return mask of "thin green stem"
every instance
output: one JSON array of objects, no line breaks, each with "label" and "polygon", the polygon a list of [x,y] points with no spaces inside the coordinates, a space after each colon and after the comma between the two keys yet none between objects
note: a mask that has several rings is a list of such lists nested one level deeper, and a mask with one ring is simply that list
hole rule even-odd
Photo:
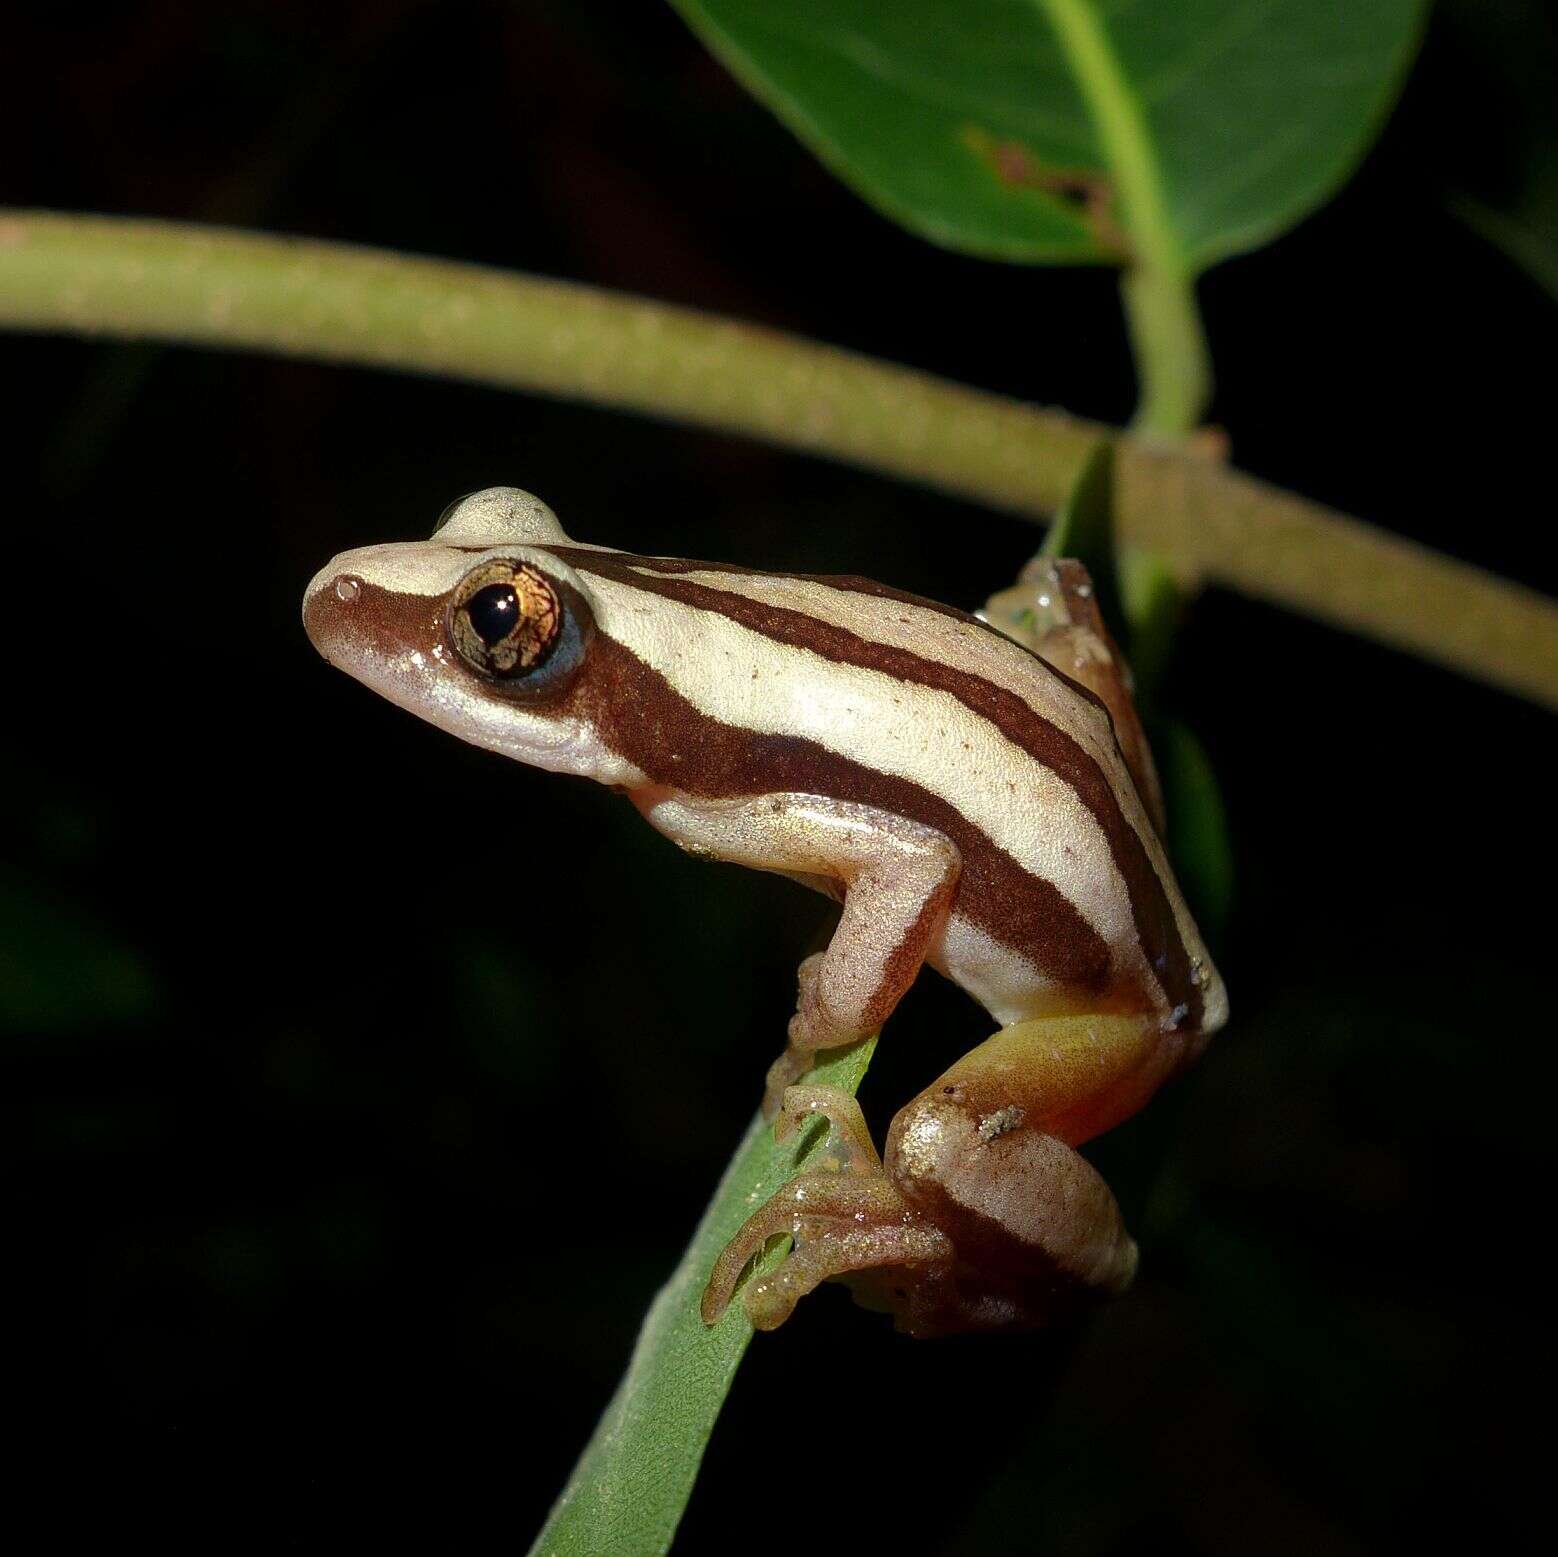
[{"label": "thin green stem", "polygon": [[1123,282],[1123,294],[1142,394],[1132,429],[1150,437],[1180,439],[1198,425],[1211,398],[1211,368],[1194,295],[1194,278],[1172,219],[1164,180],[1142,100],[1129,80],[1093,0],[1033,0],[1050,21],[1089,112],[1103,157],[1115,181],[1116,219],[1126,237],[1130,258]]},{"label": "thin green stem", "polygon": [[[753,1120],[680,1263],[651,1306],[620,1384],[532,1548],[530,1557],[598,1557],[609,1552],[637,1556],[668,1551],[691,1491],[717,1416],[754,1331],[738,1298],[714,1327],[703,1326],[698,1303],[715,1259],[750,1214],[791,1178],[826,1132],[819,1126],[787,1145],[777,1144],[766,1121]],[[874,1038],[819,1063],[810,1079],[856,1092],[876,1045]],[[759,1263],[770,1270],[789,1246],[787,1242]]]},{"label": "thin green stem", "polygon": [[1140,398],[1131,429],[1146,438],[1173,440],[1182,438],[1200,424],[1211,398],[1212,376],[1210,360],[1195,297],[1193,279],[1132,266],[1122,273],[1121,289],[1140,387]]},{"label": "thin green stem", "polygon": [[1116,437],[1116,522],[1121,541],[1164,557],[1184,585],[1213,580],[1430,659],[1558,709],[1558,605],[1532,591],[1453,561],[1190,452],[781,333],[576,285],[363,249],[174,224],[35,212],[0,212],[0,327],[250,349],[438,374],[576,399],[753,436],[909,479],[1030,518],[1046,518],[1059,507],[1100,438]]}]

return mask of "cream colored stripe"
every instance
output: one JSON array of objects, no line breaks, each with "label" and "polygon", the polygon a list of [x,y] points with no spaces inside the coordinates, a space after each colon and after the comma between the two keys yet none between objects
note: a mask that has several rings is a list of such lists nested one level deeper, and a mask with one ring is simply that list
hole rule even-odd
[{"label": "cream colored stripe", "polygon": [[917,784],[956,807],[966,819],[1033,874],[1052,883],[1112,947],[1140,952],[1126,887],[1094,815],[1067,783],[950,694],[908,683],[881,672],[843,665],[739,625],[720,613],[637,591],[631,586],[593,574],[586,580],[601,629],[661,673],[678,693],[708,717],[754,732],[807,738],[843,757]]},{"label": "cream colored stripe", "polygon": [[[761,602],[804,613],[869,641],[906,651],[991,682],[1021,697],[1035,713],[1060,728],[1101,765],[1117,792],[1126,774],[1107,717],[1097,706],[1073,695],[1050,670],[994,631],[960,621],[935,610],[907,602],[836,588],[817,580],[708,570],[671,575]],[[654,569],[635,569],[655,578]]]}]

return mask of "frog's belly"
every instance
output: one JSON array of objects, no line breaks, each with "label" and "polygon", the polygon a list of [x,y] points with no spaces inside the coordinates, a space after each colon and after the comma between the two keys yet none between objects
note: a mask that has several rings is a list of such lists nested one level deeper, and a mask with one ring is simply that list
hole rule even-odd
[{"label": "frog's belly", "polygon": [[1087,1003],[1139,1005],[1150,1009],[1152,1002],[1135,986],[1102,991],[1081,989],[1078,985],[1050,977],[1026,958],[1000,942],[962,914],[952,912],[938,941],[931,949],[927,961],[976,1000],[1002,1026],[1076,1007],[1079,997]]},{"label": "frog's belly", "polygon": [[[1152,1010],[1154,1003],[1139,981],[1124,975],[1102,989],[1051,976],[1018,952],[1000,942],[965,915],[953,910],[940,934],[927,951],[926,962],[969,994],[1003,1027],[1022,1020],[1073,1010],[1105,1006]],[[831,877],[788,871],[775,872],[841,903],[845,897],[841,885]],[[1127,967],[1140,960],[1136,947],[1112,948],[1111,962],[1115,968]]]}]

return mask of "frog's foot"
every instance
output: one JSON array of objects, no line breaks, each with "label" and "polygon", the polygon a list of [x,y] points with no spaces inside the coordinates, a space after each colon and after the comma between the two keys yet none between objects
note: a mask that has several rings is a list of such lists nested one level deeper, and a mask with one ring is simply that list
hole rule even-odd
[{"label": "frog's foot", "polygon": [[767,1071],[761,1111],[765,1119],[777,1121],[785,1094],[811,1070],[813,1063],[812,1051],[787,1046]]},{"label": "frog's foot", "polygon": [[882,1175],[882,1165],[855,1097],[841,1089],[821,1084],[789,1087],[784,1094],[774,1126],[774,1139],[781,1143],[790,1138],[808,1122],[820,1118],[827,1122],[827,1136],[810,1158],[814,1170],[855,1175]]},{"label": "frog's foot", "polygon": [[799,964],[797,1008],[788,1025],[786,1047],[767,1073],[762,1110],[765,1118],[774,1119],[778,1115],[785,1092],[804,1077],[812,1068],[817,1050],[845,1046],[858,1041],[867,1034],[839,1020],[825,1004],[820,987],[827,953],[815,953]]},{"label": "frog's foot", "polygon": [[745,1270],[773,1238],[789,1234],[795,1242],[792,1251],[775,1270],[751,1281],[743,1293],[743,1303],[756,1329],[774,1329],[789,1317],[797,1303],[823,1281],[864,1272],[925,1270],[953,1259],[952,1246],[936,1227],[910,1207],[887,1177],[855,1097],[837,1087],[793,1086],[784,1093],[774,1127],[775,1139],[783,1143],[818,1118],[826,1122],[827,1134],[810,1155],[808,1170],[790,1181],[748,1220],[717,1261],[704,1296],[701,1313],[708,1324],[716,1321],[731,1300]]},{"label": "frog's foot", "polygon": [[791,1235],[795,1247],[776,1269],[747,1283],[742,1302],[755,1328],[770,1331],[788,1319],[798,1302],[825,1280],[876,1267],[914,1267],[945,1260],[952,1253],[944,1235],[910,1209],[880,1170],[874,1173],[804,1173],[791,1180],[749,1219],[716,1261],[700,1309],[706,1325],[716,1323],[728,1305],[746,1268],[776,1236]]}]

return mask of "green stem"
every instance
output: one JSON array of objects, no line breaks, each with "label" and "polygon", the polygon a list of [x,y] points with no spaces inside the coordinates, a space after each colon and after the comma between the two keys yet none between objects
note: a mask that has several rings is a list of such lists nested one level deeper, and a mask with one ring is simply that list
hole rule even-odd
[{"label": "green stem", "polygon": [[1091,0],[1034,0],[1051,24],[1089,112],[1103,157],[1114,179],[1118,220],[1132,256],[1121,285],[1142,394],[1132,429],[1163,440],[1181,438],[1199,424],[1211,396],[1210,364],[1194,294],[1194,277],[1182,251],[1142,100],[1129,81],[1106,28]]},{"label": "green stem", "polygon": [[[650,1308],[622,1380],[537,1539],[529,1557],[596,1557],[609,1552],[631,1557],[668,1551],[722,1404],[754,1332],[738,1297],[714,1327],[705,1327],[698,1313],[699,1299],[716,1257],[751,1213],[790,1179],[825,1132],[819,1125],[791,1145],[779,1146],[766,1122],[753,1120],[679,1265]],[[811,1080],[856,1092],[876,1044],[874,1038],[818,1064]],[[770,1251],[761,1265],[772,1269],[788,1245]]]},{"label": "green stem", "polygon": [[1116,516],[1120,540],[1163,557],[1188,586],[1210,579],[1415,653],[1558,709],[1558,605],[1543,597],[1181,449],[769,330],[567,283],[350,247],[146,221],[0,210],[0,327],[235,347],[433,373],[584,400],[748,435],[910,479],[1028,517],[1046,518],[1059,507],[1100,438],[1116,437]]},{"label": "green stem", "polygon": [[1142,394],[1131,428],[1144,437],[1167,440],[1181,439],[1199,425],[1210,401],[1212,385],[1211,364],[1195,299],[1193,278],[1135,266],[1122,272],[1121,289]]}]

